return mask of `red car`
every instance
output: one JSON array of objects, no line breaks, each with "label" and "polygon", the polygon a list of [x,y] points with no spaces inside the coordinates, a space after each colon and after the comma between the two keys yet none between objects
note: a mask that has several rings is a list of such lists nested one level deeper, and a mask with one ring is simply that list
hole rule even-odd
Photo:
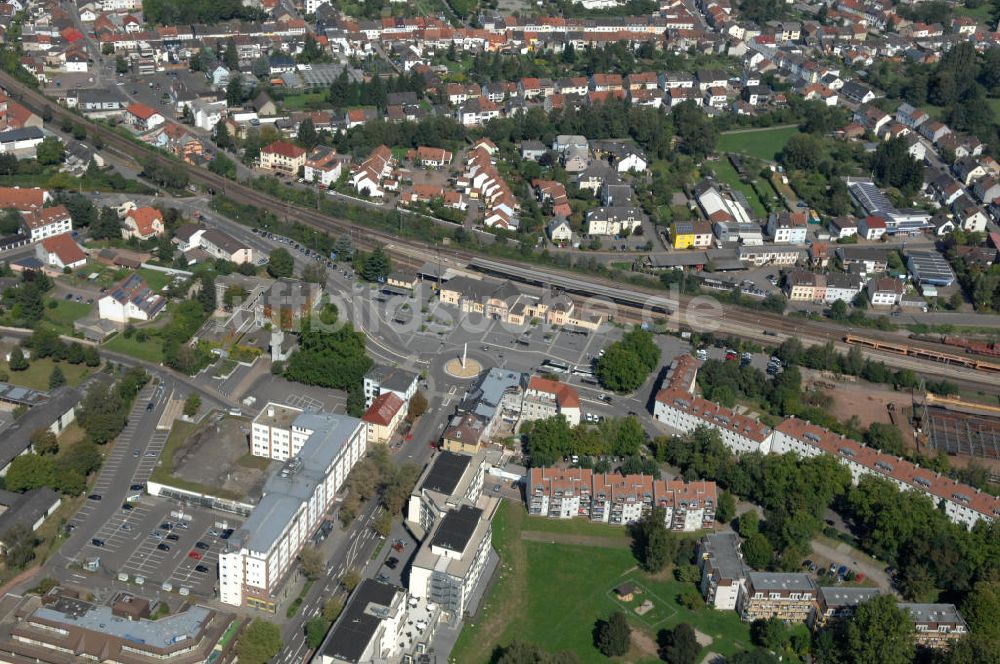
[{"label": "red car", "polygon": [[407,432],[404,437],[404,440],[408,441],[412,440],[413,436],[412,432]]},{"label": "red car", "polygon": [[863,582],[865,578],[865,574],[861,573],[857,573],[855,576],[855,581],[858,582]]},{"label": "red car", "polygon": [[193,550],[189,552],[188,557],[197,560],[201,560],[202,558],[202,554],[197,551]]}]

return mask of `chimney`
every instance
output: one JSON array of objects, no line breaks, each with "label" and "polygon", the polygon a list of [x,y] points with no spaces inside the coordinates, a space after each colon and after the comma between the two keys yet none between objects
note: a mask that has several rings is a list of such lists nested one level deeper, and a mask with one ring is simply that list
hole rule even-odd
[{"label": "chimney", "polygon": [[275,411],[273,407],[274,406],[269,406],[267,410],[267,416],[273,418],[275,415]]}]

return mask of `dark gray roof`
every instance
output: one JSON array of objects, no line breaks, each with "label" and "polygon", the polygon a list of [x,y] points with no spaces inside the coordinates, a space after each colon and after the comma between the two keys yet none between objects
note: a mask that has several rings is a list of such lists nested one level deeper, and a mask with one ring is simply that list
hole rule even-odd
[{"label": "dark gray roof", "polygon": [[26,526],[31,529],[37,521],[45,515],[60,499],[58,494],[49,487],[40,487],[21,494],[6,492],[0,501],[7,509],[0,517],[0,538],[3,538],[12,527],[19,524]]},{"label": "dark gray roof", "polygon": [[461,479],[472,458],[467,455],[456,454],[442,450],[432,463],[431,467],[420,488],[422,490],[431,490],[447,495],[451,495]]},{"label": "dark gray roof", "polygon": [[41,129],[36,127],[26,127],[23,128],[0,132],[0,143],[4,143],[35,139],[42,139],[44,135]]},{"label": "dark gray roof", "polygon": [[33,407],[24,415],[16,421],[0,435],[0,468],[4,468],[17,456],[24,452],[30,444],[30,439],[33,432],[42,428],[48,428],[52,423],[78,404],[82,396],[81,390],[75,388],[63,387],[51,393],[47,401]]},{"label": "dark gray roof", "polygon": [[397,593],[403,592],[401,588],[372,579],[364,579],[351,596],[350,601],[326,637],[326,642],[321,648],[323,655],[338,661],[357,663],[378,631],[383,619],[376,614],[382,609],[386,611],[390,608]]},{"label": "dark gray roof", "polygon": [[431,542],[431,546],[443,548],[458,553],[464,552],[484,512],[478,508],[464,505],[457,510],[451,510],[445,514]]}]

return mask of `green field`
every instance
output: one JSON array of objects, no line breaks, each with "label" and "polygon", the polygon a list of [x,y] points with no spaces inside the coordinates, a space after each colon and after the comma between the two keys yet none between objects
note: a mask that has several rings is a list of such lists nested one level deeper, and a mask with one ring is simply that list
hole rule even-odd
[{"label": "green field", "polygon": [[744,154],[767,161],[774,161],[792,135],[799,133],[798,127],[793,126],[759,130],[744,130],[733,133],[722,133],[719,137],[717,143],[717,151],[722,152]]},{"label": "green field", "polygon": [[152,337],[142,342],[138,341],[135,337],[125,338],[123,334],[119,333],[102,345],[107,350],[124,354],[138,359],[158,364],[163,361],[162,344],[158,338]]},{"label": "green field", "polygon": [[[9,376],[8,381],[13,384],[41,391],[49,391],[49,378],[56,363],[49,358],[39,360],[29,359],[29,367],[23,371],[11,371],[6,361],[0,361],[0,369]],[[59,361],[58,365],[66,379],[67,384],[74,387],[78,385],[94,370],[83,364],[75,365]]]},{"label": "green field", "polygon": [[58,330],[60,334],[73,335],[73,323],[77,320],[84,318],[89,315],[94,306],[81,302],[69,301],[62,299],[55,299],[50,301],[56,303],[55,308],[46,307],[44,317],[49,322]]},{"label": "green field", "polygon": [[159,271],[141,267],[138,271],[150,289],[158,292],[170,282],[172,278],[170,274]]},{"label": "green field", "polygon": [[[729,185],[733,189],[743,193],[752,207],[751,214],[756,217],[766,217],[767,212],[756,193],[753,187],[742,181],[735,169],[726,157],[721,157],[716,161],[711,163],[711,167],[719,181]],[[765,182],[763,186],[767,186]]]},{"label": "green field", "polygon": [[315,93],[302,93],[285,97],[281,102],[284,110],[289,111],[315,110],[326,106],[326,92],[317,92]]},{"label": "green field", "polygon": [[[612,535],[612,527],[580,520],[560,521],[527,517],[523,506],[504,503],[493,522],[493,543],[502,560],[501,570],[476,620],[467,622],[450,659],[465,664],[482,664],[491,660],[496,647],[517,640],[538,644],[549,651],[573,651],[583,662],[596,664],[609,661],[593,646],[593,630],[597,620],[606,619],[614,610],[625,610],[633,629],[649,638],[634,639],[632,649],[622,661],[649,664],[659,661],[654,648],[659,632],[684,621],[713,638],[713,643],[703,651],[726,655],[741,651],[749,641],[748,626],[740,622],[735,613],[702,609],[693,613],[677,603],[676,596],[693,585],[679,582],[667,574],[651,576],[638,569],[624,529]],[[592,547],[584,543],[567,544],[523,540],[522,531],[591,539]],[[611,590],[626,580],[640,585],[644,591],[629,605],[620,604]],[[653,603],[653,609],[641,617],[631,610],[647,599]]]}]

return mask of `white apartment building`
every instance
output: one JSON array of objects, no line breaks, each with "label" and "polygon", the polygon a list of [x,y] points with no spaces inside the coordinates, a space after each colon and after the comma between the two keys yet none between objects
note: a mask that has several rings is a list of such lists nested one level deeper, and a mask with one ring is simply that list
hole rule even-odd
[{"label": "white apartment building", "polygon": [[465,505],[448,512],[435,525],[430,535],[422,544],[411,566],[409,582],[410,596],[426,599],[438,605],[454,616],[462,616],[469,606],[470,597],[482,578],[490,556],[492,531],[490,519],[481,508]]},{"label": "white apartment building", "polygon": [[548,418],[558,415],[562,415],[570,426],[577,426],[580,422],[581,416],[579,395],[576,389],[571,386],[561,382],[542,378],[537,376],[531,376],[523,396],[520,423]]},{"label": "white apartment building", "polygon": [[735,610],[740,592],[751,570],[744,560],[740,548],[740,539],[734,532],[708,534],[699,541],[698,558],[702,573],[700,588],[707,605],[718,610]]},{"label": "white apartment building", "polygon": [[485,450],[480,450],[475,455],[459,454],[446,451],[442,451],[437,454],[418,480],[416,486],[409,499],[406,515],[408,527],[419,537],[430,531],[445,513],[461,505],[475,505],[482,494],[487,464]]},{"label": "white apartment building", "polygon": [[875,475],[891,481],[902,491],[911,490],[924,494],[936,504],[943,502],[946,514],[950,520],[970,528],[982,519],[989,521],[1000,515],[1000,499],[921,467],[901,458],[889,455],[800,419],[790,418],[775,427],[771,450],[779,454],[793,452],[802,456],[832,455],[849,469],[856,485],[864,475]]},{"label": "white apartment building", "polygon": [[24,213],[22,219],[23,226],[29,235],[31,242],[36,242],[72,231],[72,219],[67,208],[62,205],[50,207]]},{"label": "white apartment building", "polygon": [[346,606],[311,660],[312,664],[354,664],[397,661],[400,655],[402,631],[407,627],[407,594],[404,589],[375,579],[364,579],[353,592]]},{"label": "white apartment building", "polygon": [[653,415],[656,420],[682,433],[689,433],[700,426],[709,426],[719,431],[724,444],[737,453],[760,452],[766,453],[770,451],[773,433],[770,428],[756,420],[737,413],[719,405],[675,388],[661,389],[656,396]]},{"label": "white apartment building", "polygon": [[403,369],[381,365],[374,365],[365,375],[363,381],[363,390],[365,397],[365,407],[369,408],[377,397],[386,392],[393,392],[408,404],[417,391],[420,375]]},{"label": "white apartment building", "polygon": [[322,522],[351,469],[366,453],[366,428],[359,419],[330,413],[300,413],[291,419],[289,412],[280,413],[285,420],[278,421],[278,406],[269,403],[263,412],[277,421],[268,423],[272,431],[287,423],[288,442],[294,449],[300,436],[305,436],[304,443],[265,484],[262,498],[243,525],[229,539],[219,557],[219,597],[222,602],[274,611],[282,598],[280,593],[285,577],[294,565],[298,553]]}]

